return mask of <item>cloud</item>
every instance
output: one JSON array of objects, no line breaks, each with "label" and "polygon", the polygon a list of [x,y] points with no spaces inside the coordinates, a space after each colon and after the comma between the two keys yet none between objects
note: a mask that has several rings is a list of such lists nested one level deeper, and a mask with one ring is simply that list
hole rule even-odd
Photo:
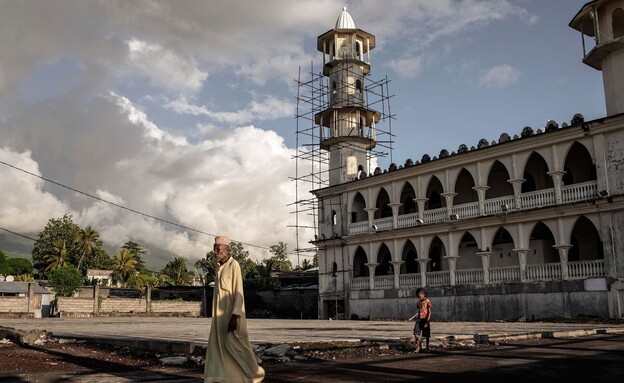
[{"label": "cloud", "polygon": [[184,97],[168,102],[165,107],[179,114],[188,114],[196,116],[206,116],[214,121],[228,124],[237,125],[258,121],[272,120],[284,117],[289,117],[294,115],[295,105],[290,101],[277,98],[273,96],[268,96],[260,101],[253,100],[243,109],[231,112],[225,111],[212,111],[204,106],[190,104]]},{"label": "cloud", "polygon": [[499,88],[505,88],[518,82],[521,75],[521,72],[509,65],[505,64],[503,65],[495,66],[482,73],[478,80],[478,87]]},{"label": "cloud", "polygon": [[388,64],[392,70],[400,76],[404,78],[413,78],[419,75],[423,70],[424,63],[423,62],[423,55],[418,55],[420,56],[398,59],[390,60]]},{"label": "cloud", "polygon": [[208,75],[207,73],[198,69],[197,63],[192,57],[188,58],[184,58],[169,49],[165,49],[161,46],[132,38],[128,43],[128,58],[132,66],[131,73],[145,76],[149,78],[152,84],[170,90],[184,90],[197,91],[201,88]]}]

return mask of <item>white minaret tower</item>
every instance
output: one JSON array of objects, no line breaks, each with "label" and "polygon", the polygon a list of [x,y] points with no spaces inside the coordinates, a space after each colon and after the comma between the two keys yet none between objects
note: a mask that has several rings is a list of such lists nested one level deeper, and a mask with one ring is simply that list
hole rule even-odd
[{"label": "white minaret tower", "polygon": [[[607,112],[608,116],[624,113],[624,0],[597,0],[586,3],[569,24],[573,28],[581,32],[583,44],[584,63],[598,70],[602,71]],[[596,45],[587,53],[585,43],[585,36],[593,37]]]},{"label": "white minaret tower", "polygon": [[375,46],[375,36],[355,27],[355,23],[345,6],[336,23],[335,28],[318,37],[317,42],[317,49],[323,53],[323,75],[329,77],[329,98],[327,108],[315,115],[315,121],[321,130],[321,149],[329,151],[329,182],[330,186],[350,181],[356,178],[360,171],[368,172],[368,151],[376,146],[375,124],[379,121],[381,114],[367,107],[364,77],[370,73],[370,52]]}]

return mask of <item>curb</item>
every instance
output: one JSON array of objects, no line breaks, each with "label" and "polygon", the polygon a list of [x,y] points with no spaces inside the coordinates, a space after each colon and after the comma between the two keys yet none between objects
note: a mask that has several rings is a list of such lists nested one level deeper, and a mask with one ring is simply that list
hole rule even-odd
[{"label": "curb", "polygon": [[624,328],[602,328],[598,329],[587,329],[560,331],[551,331],[533,332],[510,334],[502,333],[485,334],[463,335],[450,336],[436,339],[443,341],[473,341],[476,343],[488,343],[491,341],[509,341],[524,340],[547,339],[567,338],[574,337],[580,337],[596,335],[615,334],[624,334]]}]

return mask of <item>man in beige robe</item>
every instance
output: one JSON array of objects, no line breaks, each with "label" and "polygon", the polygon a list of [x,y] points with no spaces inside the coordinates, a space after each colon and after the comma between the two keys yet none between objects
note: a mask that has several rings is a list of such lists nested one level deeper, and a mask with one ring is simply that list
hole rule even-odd
[{"label": "man in beige robe", "polygon": [[264,370],[259,366],[249,341],[246,322],[242,278],[240,266],[236,260],[230,257],[229,250],[230,240],[226,237],[219,236],[215,238],[214,252],[219,265],[213,293],[212,321],[210,335],[207,350],[204,377],[204,382],[235,383],[252,383],[261,382],[264,378]]}]

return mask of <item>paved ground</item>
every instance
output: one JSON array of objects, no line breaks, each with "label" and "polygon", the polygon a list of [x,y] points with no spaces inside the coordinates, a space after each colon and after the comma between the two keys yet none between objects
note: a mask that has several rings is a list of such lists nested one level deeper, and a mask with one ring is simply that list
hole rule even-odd
[{"label": "paved ground", "polygon": [[[503,344],[499,346],[481,349],[379,357],[361,360],[337,360],[267,366],[267,383],[302,382],[310,383],[331,382],[388,382],[392,383],[423,382],[448,383],[495,382],[584,382],[624,382],[624,335],[598,335],[590,337],[567,339],[549,339]],[[201,383],[200,368],[161,368],[129,364],[124,360],[108,359],[102,362],[94,362],[95,356],[75,355],[68,348],[59,350],[31,349],[16,357],[33,359],[32,371],[14,371],[0,370],[0,382],[83,383],[168,382]],[[38,369],[42,357],[59,365],[57,369]],[[0,360],[12,356],[0,354]]]},{"label": "paved ground", "polygon": [[[1,319],[0,325],[25,330],[40,329],[49,331],[61,336],[121,337],[180,341],[207,342],[210,326],[210,318],[118,317],[79,318],[11,319]],[[308,320],[248,319],[248,327],[251,340],[257,342],[296,342],[350,340],[358,340],[364,338],[404,338],[412,335],[413,322],[387,321],[344,321]],[[582,329],[624,328],[622,325],[537,323],[459,322],[433,322],[432,327],[433,336],[488,334],[519,334],[546,331],[562,331]]]}]

